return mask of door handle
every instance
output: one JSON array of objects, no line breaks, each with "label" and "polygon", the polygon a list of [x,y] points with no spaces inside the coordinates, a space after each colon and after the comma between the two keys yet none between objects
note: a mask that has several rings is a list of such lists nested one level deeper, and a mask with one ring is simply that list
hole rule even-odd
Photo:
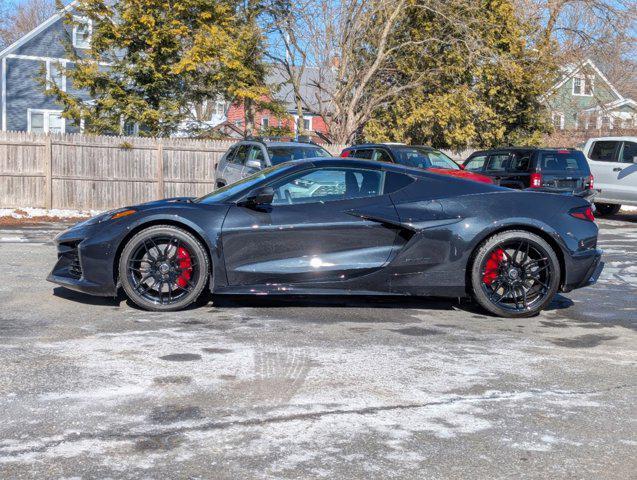
[{"label": "door handle", "polygon": [[615,172],[619,172],[622,171],[622,168],[618,167],[617,167],[613,168],[614,173]]}]

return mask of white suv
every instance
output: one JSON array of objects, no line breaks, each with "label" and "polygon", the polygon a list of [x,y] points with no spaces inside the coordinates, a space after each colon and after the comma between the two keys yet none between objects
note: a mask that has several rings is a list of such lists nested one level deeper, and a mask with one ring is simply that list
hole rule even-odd
[{"label": "white suv", "polygon": [[591,172],[594,176],[595,188],[601,191],[595,198],[595,203],[598,215],[602,216],[616,214],[623,205],[637,206],[637,137],[602,137],[589,139],[584,146],[583,151],[587,158]]}]

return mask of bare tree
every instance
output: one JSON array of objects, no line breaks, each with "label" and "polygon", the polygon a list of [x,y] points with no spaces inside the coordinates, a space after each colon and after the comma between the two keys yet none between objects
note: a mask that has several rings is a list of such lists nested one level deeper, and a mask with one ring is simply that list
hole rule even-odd
[{"label": "bare tree", "polygon": [[56,12],[56,5],[55,0],[27,0],[13,7],[6,5],[0,9],[0,47],[5,47],[11,44],[27,33],[35,28]]},{"label": "bare tree", "polygon": [[[329,0],[315,0],[311,9],[304,10],[307,20],[301,23],[306,30],[306,57],[318,70],[318,74],[311,84],[311,90],[305,94],[314,97],[304,99],[305,103],[314,103],[328,126],[330,135],[336,143],[347,143],[352,141],[377,110],[384,107],[427,80],[435,79],[438,66],[428,70],[405,73],[400,64],[401,59],[410,55],[435,55],[436,48],[425,48],[429,45],[461,47],[468,61],[475,61],[481,50],[474,44],[471,25],[472,18],[471,11],[478,8],[477,2],[461,0],[343,0],[336,2]],[[436,29],[431,34],[425,33],[417,38],[411,38],[401,26],[409,9],[413,15],[414,9],[432,17],[434,21],[444,23],[448,28]]]},{"label": "bare tree", "polygon": [[305,77],[308,59],[310,25],[307,23],[313,21],[316,2],[312,0],[273,0],[266,2],[265,12],[265,27],[271,39],[271,44],[266,55],[274,64],[274,73],[278,73],[282,81],[288,84],[292,90],[294,106],[297,114],[296,131],[299,136],[305,134],[304,127],[304,113],[313,109],[306,104],[307,99],[304,93],[307,81]]}]

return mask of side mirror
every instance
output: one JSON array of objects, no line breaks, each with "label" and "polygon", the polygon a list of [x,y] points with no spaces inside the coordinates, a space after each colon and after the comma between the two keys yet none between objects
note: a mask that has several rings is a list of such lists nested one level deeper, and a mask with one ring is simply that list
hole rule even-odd
[{"label": "side mirror", "polygon": [[262,167],[261,161],[254,159],[248,159],[245,164],[248,168],[260,170]]},{"label": "side mirror", "polygon": [[465,166],[464,164],[460,164],[459,166],[460,170],[465,170]]},{"label": "side mirror", "polygon": [[238,202],[238,205],[250,208],[263,205],[267,205],[271,204],[274,198],[275,193],[273,187],[261,187],[253,190],[249,192],[245,198]]}]

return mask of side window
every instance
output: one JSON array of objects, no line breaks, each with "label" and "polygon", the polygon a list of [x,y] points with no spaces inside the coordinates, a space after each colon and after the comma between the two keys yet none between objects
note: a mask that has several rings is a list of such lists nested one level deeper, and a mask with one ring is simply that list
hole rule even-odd
[{"label": "side window", "polygon": [[384,194],[388,194],[393,193],[402,189],[409,185],[416,180],[411,176],[396,172],[389,171],[385,173],[385,183],[383,191]]},{"label": "side window", "polygon": [[373,155],[372,160],[382,162],[386,162],[391,163],[393,162],[388,152],[383,149],[375,149],[373,153]]},{"label": "side window", "polygon": [[530,158],[528,154],[523,154],[519,155],[516,155],[512,160],[509,167],[509,171],[519,173],[528,172],[530,163]]},{"label": "side window", "polygon": [[497,154],[489,156],[489,159],[486,170],[493,173],[504,172],[507,170],[510,158],[509,154]]},{"label": "side window", "polygon": [[376,170],[345,168],[322,168],[303,172],[281,180],[272,184],[275,194],[273,205],[291,205],[305,203],[313,203],[344,200],[356,198],[378,196],[383,195],[383,172]]},{"label": "side window", "polygon": [[484,155],[480,155],[474,157],[470,159],[468,163],[466,164],[465,169],[471,171],[482,171],[487,157]]},{"label": "side window", "polygon": [[374,153],[374,149],[358,149],[356,152],[355,158],[364,159],[372,159]]},{"label": "side window", "polygon": [[231,161],[231,163],[243,165],[247,159],[251,148],[250,145],[240,145],[238,148],[236,153]]},{"label": "side window", "polygon": [[623,145],[622,162],[627,163],[633,163],[637,157],[637,143],[625,141]]},{"label": "side window", "polygon": [[257,146],[253,146],[250,155],[250,159],[259,161],[263,167],[265,164],[265,156],[261,147]]},{"label": "side window", "polygon": [[589,156],[592,160],[611,162],[617,161],[616,160],[615,152],[620,142],[614,141],[595,141],[590,151]]},{"label": "side window", "polygon": [[226,162],[232,162],[234,156],[237,150],[237,147],[235,146],[232,147],[231,146],[227,153],[225,159]]}]

